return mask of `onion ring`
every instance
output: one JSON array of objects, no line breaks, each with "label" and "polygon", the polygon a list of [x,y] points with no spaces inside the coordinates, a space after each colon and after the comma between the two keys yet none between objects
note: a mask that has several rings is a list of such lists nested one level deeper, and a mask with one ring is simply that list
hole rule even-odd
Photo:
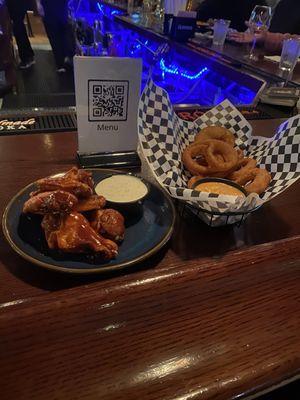
[{"label": "onion ring", "polygon": [[234,147],[235,143],[235,139],[233,133],[227,129],[223,127],[217,126],[208,126],[200,131],[195,137],[195,142],[202,142],[211,139],[219,140],[225,142],[233,147]]},{"label": "onion ring", "polygon": [[238,159],[239,161],[244,159],[244,151],[242,149],[238,148],[236,150],[238,155]]},{"label": "onion ring", "polygon": [[256,168],[257,163],[255,162],[257,161],[251,158],[243,158],[238,164],[239,169],[231,173],[228,177],[228,179],[232,180],[238,184],[243,184],[244,179],[245,173],[247,176],[247,172],[252,169]]},{"label": "onion ring", "polygon": [[270,174],[267,170],[258,168],[254,168],[252,169],[248,169],[241,180],[241,185],[245,185],[245,190],[249,193],[255,193],[259,194],[263,193],[270,183],[271,179],[271,175]]},{"label": "onion ring", "polygon": [[271,179],[271,175],[267,170],[258,168],[256,160],[249,157],[244,157],[244,151],[238,147],[235,147],[234,137],[232,133],[226,129],[221,127],[211,126],[204,129],[196,135],[195,142],[189,145],[182,153],[182,161],[184,166],[193,176],[188,182],[187,187],[191,189],[198,180],[208,177],[226,178],[244,187],[247,193],[255,193],[259,194],[263,193],[270,183]]},{"label": "onion ring", "polygon": [[182,161],[185,166],[193,175],[197,175],[221,177],[225,177],[236,168],[238,160],[238,155],[235,149],[226,143],[218,140],[208,140],[204,142],[195,142],[187,147],[183,152],[182,157]]},{"label": "onion ring", "polygon": [[[236,168],[238,161],[238,154],[236,150],[227,143],[219,140],[208,140],[201,143],[208,145],[206,152],[206,160],[210,168],[218,172],[230,171],[232,168]],[[222,163],[220,159],[220,155],[224,159]]]},{"label": "onion ring", "polygon": [[208,172],[209,167],[204,165],[199,164],[195,158],[197,156],[201,156],[205,158],[206,160],[206,155],[207,145],[202,143],[194,143],[190,145],[183,151],[182,156],[182,161],[184,165],[192,174],[197,175],[206,175]]}]

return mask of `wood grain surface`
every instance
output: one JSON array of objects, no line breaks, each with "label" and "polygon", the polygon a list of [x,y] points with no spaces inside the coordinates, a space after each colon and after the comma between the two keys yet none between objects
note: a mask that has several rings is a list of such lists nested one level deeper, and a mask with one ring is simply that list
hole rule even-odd
[{"label": "wood grain surface", "polygon": [[[0,376],[1,399],[47,400],[58,399],[134,399],[159,400],[220,399],[243,398],[269,388],[300,373],[300,307],[300,234],[299,183],[295,185],[254,214],[240,227],[209,228],[201,222],[192,219],[178,218],[173,237],[168,245],[155,256],[132,269],[107,276],[73,277],[40,269],[24,261],[11,250],[1,234],[0,241]],[[76,135],[69,133],[49,135],[33,135],[0,137],[0,207],[2,211],[9,200],[19,189],[40,177],[65,170],[74,164],[76,149]],[[271,136],[279,121],[253,122],[254,134]],[[142,174],[149,178],[149,170],[143,165]]]},{"label": "wood grain surface", "polygon": [[[299,348],[300,257],[298,240],[298,250],[294,253],[287,242],[268,247],[265,256],[259,254],[255,259],[242,254],[238,257],[206,262],[201,265],[196,261],[172,270],[140,273],[131,280],[106,281],[99,289],[95,284],[52,295],[40,296],[30,303],[16,304],[1,310],[1,353],[3,362],[0,370],[2,399],[115,399],[226,399],[255,392],[298,373],[300,365]],[[277,258],[269,260],[268,253],[277,250]],[[291,252],[288,258],[279,253],[289,248]]]}]

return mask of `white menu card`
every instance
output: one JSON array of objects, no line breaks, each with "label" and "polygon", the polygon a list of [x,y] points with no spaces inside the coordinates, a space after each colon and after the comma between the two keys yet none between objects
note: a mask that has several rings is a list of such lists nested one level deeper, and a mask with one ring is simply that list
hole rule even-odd
[{"label": "white menu card", "polygon": [[78,154],[108,153],[132,151],[136,151],[138,138],[137,131],[137,115],[141,83],[142,59],[109,57],[89,57],[75,56],[74,63],[76,100],[78,135]]}]

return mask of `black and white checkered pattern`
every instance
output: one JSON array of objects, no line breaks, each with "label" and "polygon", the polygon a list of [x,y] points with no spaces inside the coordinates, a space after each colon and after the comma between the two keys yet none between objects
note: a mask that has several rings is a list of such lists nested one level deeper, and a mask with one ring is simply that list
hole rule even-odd
[{"label": "black and white checkered pattern", "polygon": [[[252,129],[250,125],[234,106],[227,99],[193,122],[183,121],[175,114],[168,95],[166,91],[156,85],[150,80],[144,90],[139,103],[138,128],[140,144],[147,161],[159,183],[166,188],[172,197],[184,200],[207,211],[224,213],[233,212],[246,212],[260,205],[276,196],[296,181],[300,175],[300,115],[292,118],[282,124],[272,139],[252,136]],[[217,125],[224,126],[235,134],[237,145],[245,150],[245,154],[256,159],[261,167],[265,168],[272,174],[272,181],[269,187],[260,198],[257,194],[251,194],[245,199],[235,198],[231,196],[227,196],[204,193],[200,193],[186,188],[189,175],[181,163],[181,155],[186,146],[193,142],[195,134],[201,129],[210,125]]]}]

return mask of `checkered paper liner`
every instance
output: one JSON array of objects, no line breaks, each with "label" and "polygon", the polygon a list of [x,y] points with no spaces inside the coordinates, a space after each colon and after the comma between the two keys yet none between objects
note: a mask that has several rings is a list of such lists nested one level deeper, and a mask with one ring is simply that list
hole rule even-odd
[{"label": "checkered paper liner", "polygon": [[[213,225],[217,226],[237,222],[243,213],[247,216],[250,211],[270,200],[285,190],[299,178],[300,174],[300,115],[293,117],[281,124],[272,138],[257,137],[253,136],[251,126],[238,110],[227,100],[212,109],[193,122],[181,120],[174,111],[167,92],[149,80],[142,94],[139,105],[138,122],[139,141],[144,155],[156,179],[169,193],[172,197],[184,201],[198,209],[204,210],[208,213],[200,213],[199,217],[207,223],[211,223],[212,217],[207,214],[219,214],[213,216]],[[245,198],[220,195],[195,191],[187,188],[187,183],[191,175],[184,167],[181,161],[181,154],[186,147],[194,141],[195,134],[208,125],[217,125],[227,127],[235,136],[237,145],[244,150],[246,156],[252,157],[257,160],[259,166],[268,170],[272,176],[272,180],[268,188],[260,197],[256,194],[250,194]],[[240,213],[239,217],[231,216],[229,220],[223,216],[233,213]]]}]

